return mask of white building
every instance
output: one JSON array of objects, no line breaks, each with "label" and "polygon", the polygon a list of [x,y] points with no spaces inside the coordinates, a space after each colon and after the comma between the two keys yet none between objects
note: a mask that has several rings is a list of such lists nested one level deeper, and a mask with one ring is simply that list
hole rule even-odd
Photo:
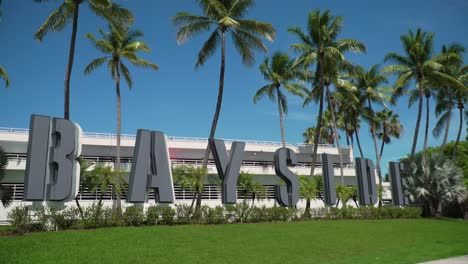
[{"label": "white building", "polygon": [[[8,155],[9,162],[6,171],[6,175],[3,181],[5,185],[13,187],[14,197],[14,203],[8,208],[0,207],[0,223],[6,221],[8,211],[19,205],[29,205],[33,202],[22,201],[23,197],[24,179],[27,155],[28,135],[28,129],[0,128],[0,145]],[[273,163],[274,152],[281,147],[281,143],[277,142],[261,141],[238,140],[246,143],[245,152],[241,170],[254,175],[254,179],[267,187],[269,196],[258,203],[272,206],[275,202],[274,195],[274,185],[278,185],[279,179],[275,174]],[[116,152],[116,135],[106,133],[83,133],[81,140],[82,146],[82,152],[81,157],[89,161],[94,165],[99,164],[113,166]],[[207,139],[182,137],[175,137],[167,136],[167,143],[169,150],[171,163],[176,166],[182,164],[200,166],[207,144]],[[312,149],[312,145],[300,144],[288,144],[288,146],[298,154],[298,164],[290,169],[297,175],[309,175]],[[208,167],[211,176],[206,179],[206,184],[203,196],[203,203],[210,205],[221,205],[221,200],[220,186],[216,185],[214,180],[218,175],[214,164],[211,160]],[[130,171],[136,135],[122,135],[121,146],[122,167],[126,172]],[[342,148],[344,167],[344,181],[346,185],[356,185],[353,151],[352,147]],[[319,145],[318,154],[326,153],[334,155],[335,171],[335,184],[341,184],[338,154],[338,149],[330,145]],[[90,204],[97,201],[97,195],[81,187],[78,197],[83,205]],[[193,196],[190,192],[181,190],[180,186],[175,185],[176,203],[190,203]],[[317,155],[315,174],[322,174],[321,156]],[[105,199],[108,204],[112,203],[111,189],[109,186]],[[311,206],[319,207],[323,206],[322,201],[317,199]],[[225,140],[227,150],[229,151],[233,140]],[[154,204],[154,196],[151,191],[149,202]],[[301,200],[297,206],[301,207],[305,205],[305,201]],[[386,191],[384,198],[389,199],[390,193]],[[74,205],[73,201],[65,205]]]}]

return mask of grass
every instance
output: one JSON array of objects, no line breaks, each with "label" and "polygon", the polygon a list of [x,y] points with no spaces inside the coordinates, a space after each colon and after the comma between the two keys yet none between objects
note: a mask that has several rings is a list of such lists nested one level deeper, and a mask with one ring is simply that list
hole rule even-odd
[{"label": "grass", "polygon": [[254,224],[220,225],[213,226],[207,225],[163,226],[115,228],[107,228],[92,230],[76,230],[56,232],[32,233],[21,236],[0,236],[0,263],[150,263],[300,263],[411,263],[468,254],[468,221],[419,219],[417,220],[369,220],[317,221]]}]

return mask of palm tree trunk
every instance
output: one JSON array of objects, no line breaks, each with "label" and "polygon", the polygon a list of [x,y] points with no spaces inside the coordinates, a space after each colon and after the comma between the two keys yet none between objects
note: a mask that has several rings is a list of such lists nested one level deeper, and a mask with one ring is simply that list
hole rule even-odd
[{"label": "palm tree trunk", "polygon": [[283,112],[280,98],[280,94],[279,85],[276,86],[277,94],[277,99],[279,115],[280,122],[281,136],[282,144],[283,148],[286,148],[285,134],[284,129],[283,116]]},{"label": "palm tree trunk", "polygon": [[304,218],[309,218],[311,217],[310,210],[311,205],[311,201],[310,199],[306,199],[306,205],[304,213]]},{"label": "palm tree trunk", "polygon": [[[380,156],[378,150],[378,146],[376,133],[375,129],[374,112],[372,108],[372,104],[371,103],[370,98],[368,98],[368,102],[369,108],[371,111],[371,128],[374,145],[375,150],[376,160],[377,174],[379,183],[379,187],[382,188],[382,181],[380,163]],[[379,199],[379,207],[383,206],[382,205],[381,201]]]},{"label": "palm tree trunk", "polygon": [[418,112],[415,129],[410,158],[410,162],[412,162],[414,159],[418,137],[421,119],[422,114],[423,100],[423,92],[422,81],[418,81],[418,82],[421,87],[419,87],[419,95]]},{"label": "palm tree trunk", "polygon": [[320,132],[322,124],[323,108],[324,98],[324,74],[322,64],[323,66],[323,55],[319,55],[319,64],[317,67],[319,68],[320,76],[320,94],[319,113],[316,128],[313,148],[312,160],[310,176],[314,176],[314,174],[316,163],[318,146],[320,134]]},{"label": "palm tree trunk", "polygon": [[427,91],[425,96],[426,98],[426,119],[425,130],[423,147],[422,151],[423,167],[426,167],[426,169],[422,171],[427,172],[427,155],[426,151],[427,147],[427,143],[429,127],[429,117],[430,111],[429,107],[430,99],[430,93],[428,92]]},{"label": "palm tree trunk", "polygon": [[327,96],[329,109],[331,113],[332,120],[332,124],[333,128],[332,128],[335,139],[337,143],[338,152],[339,154],[340,172],[341,184],[344,185],[344,178],[343,159],[341,145],[339,136],[336,123],[335,116],[335,111],[333,103],[332,102],[329,88],[327,85],[326,90]]},{"label": "palm tree trunk", "polygon": [[84,214],[81,206],[78,199],[78,195],[76,198],[75,196],[75,200],[77,207],[78,208],[81,219],[84,220]]},{"label": "palm tree trunk", "polygon": [[[209,140],[213,139],[215,134],[218,121],[222,103],[224,86],[225,64],[225,33],[226,32],[222,31],[222,35],[221,56],[221,66],[220,71],[219,88],[217,102],[215,112],[213,119],[210,133]],[[210,153],[210,151],[209,142],[203,158],[203,162],[202,163],[204,168],[206,168],[208,164],[208,160]],[[197,201],[197,206],[198,204],[198,199]]]},{"label": "palm tree trunk", "polygon": [[382,158],[384,148],[385,142],[383,139],[382,142],[380,152],[380,158]]},{"label": "palm tree trunk", "polygon": [[450,96],[449,109],[447,115],[447,119],[444,136],[442,145],[442,149],[444,149],[448,139],[448,136],[450,128],[451,120],[452,110],[453,100],[452,95],[450,92]]},{"label": "palm tree trunk", "polygon": [[383,135],[381,147],[380,152],[380,158],[382,158],[384,148],[385,142],[386,132],[387,134],[386,129],[386,127],[384,123],[383,128]]},{"label": "palm tree trunk", "polygon": [[355,134],[357,143],[360,153],[361,157],[364,158],[363,152],[361,146],[359,137],[358,133],[358,129],[355,129]]},{"label": "palm tree trunk", "polygon": [[69,120],[70,98],[70,81],[74,58],[76,39],[78,22],[79,12],[79,5],[80,4],[75,1],[74,6],[73,21],[72,32],[69,51],[68,61],[65,78],[64,85],[64,118],[68,120]]},{"label": "palm tree trunk", "polygon": [[460,112],[459,119],[460,122],[459,127],[457,137],[454,147],[452,155],[452,160],[454,160],[456,155],[457,149],[457,147],[459,143],[462,131],[463,123],[463,111],[464,107],[462,103],[459,103],[458,107],[459,109],[459,114]]},{"label": "palm tree trunk", "polygon": [[[116,159],[115,170],[121,171],[120,170],[120,163],[121,159],[120,155],[121,135],[121,104],[120,83],[120,75],[119,62],[116,62],[116,88],[117,110],[117,136],[116,155]],[[120,195],[117,193],[116,195],[117,209],[121,210],[121,206]]]}]

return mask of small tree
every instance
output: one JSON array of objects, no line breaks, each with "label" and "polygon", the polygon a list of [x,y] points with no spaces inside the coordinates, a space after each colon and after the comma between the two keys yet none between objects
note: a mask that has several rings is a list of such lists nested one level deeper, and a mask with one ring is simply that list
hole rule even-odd
[{"label": "small tree", "polygon": [[306,199],[306,205],[303,217],[306,218],[310,218],[311,216],[310,210],[311,204],[311,200],[316,198],[317,193],[318,191],[317,184],[317,180],[315,180],[316,176],[313,177],[301,175],[300,177],[299,175],[299,189],[300,195]]},{"label": "small tree", "polygon": [[[172,171],[174,179],[174,184],[180,184],[183,190],[187,189],[193,193],[193,198],[191,204],[190,210],[190,214],[192,214],[194,205],[199,196],[201,200],[201,196],[203,192],[204,186],[204,179],[207,174],[207,167],[197,167],[186,165],[174,167],[173,166]],[[197,207],[193,215],[193,219],[200,219],[199,217],[201,213],[201,208]]]},{"label": "small tree", "polygon": [[419,153],[415,155],[414,162],[405,161],[409,169],[404,181],[406,193],[409,197],[411,202],[421,205],[423,207],[428,207],[431,216],[440,217],[442,213],[442,206],[444,202],[456,201],[460,203],[465,199],[467,192],[463,182],[463,173],[461,169],[454,165],[452,161],[440,152],[428,153],[426,167],[422,163],[422,155]]}]

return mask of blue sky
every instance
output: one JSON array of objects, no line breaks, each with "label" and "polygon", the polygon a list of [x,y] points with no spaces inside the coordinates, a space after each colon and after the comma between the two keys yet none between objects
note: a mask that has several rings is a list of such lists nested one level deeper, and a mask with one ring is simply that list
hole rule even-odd
[{"label": "blue sky", "polygon": [[[133,134],[140,128],[163,131],[174,136],[207,137],[216,101],[220,60],[219,50],[200,70],[194,71],[196,55],[207,35],[198,36],[180,47],[175,40],[175,29],[170,19],[178,10],[200,14],[200,10],[194,1],[123,0],[118,2],[131,10],[136,18],[134,28],[142,30],[145,34],[144,40],[152,47],[152,52],[141,56],[160,65],[159,72],[131,68],[135,86],[130,91],[125,85],[122,90],[123,133]],[[287,28],[293,26],[305,27],[307,14],[312,9],[331,9],[332,14],[344,16],[343,38],[352,37],[367,44],[368,53],[364,55],[349,54],[348,58],[355,63],[366,67],[383,62],[384,55],[391,51],[402,52],[399,36],[419,27],[426,31],[435,32],[435,51],[440,50],[442,44],[456,42],[468,46],[467,24],[468,2],[464,0],[370,1],[355,0],[331,1],[313,1],[307,0],[276,1],[258,0],[246,17],[273,23],[277,31],[277,37],[274,43],[267,43],[270,52],[285,51],[297,40],[286,32]],[[3,4],[3,20],[0,24],[0,63],[7,71],[11,80],[11,87],[5,90],[0,83],[0,104],[4,110],[0,117],[0,126],[26,128],[32,113],[61,117],[63,113],[63,86],[71,29],[71,25],[60,32],[50,32],[41,43],[33,39],[34,32],[61,1],[38,4],[31,1],[5,0]],[[257,68],[266,55],[258,53],[256,64],[251,68],[244,67],[233,46],[228,41],[225,92],[223,106],[216,136],[222,138],[265,140],[281,140],[276,105],[266,98],[254,105],[252,99],[256,90],[265,84]],[[82,75],[86,64],[100,55],[85,37],[85,33],[96,33],[99,27],[106,28],[105,22],[92,14],[84,5],[80,14],[75,61],[71,82],[71,119],[81,125],[84,131],[103,132],[114,132],[116,127],[115,100],[115,87],[107,69],[103,68],[87,76]],[[315,104],[303,109],[301,99],[289,96],[290,112],[285,121],[287,142],[295,143],[303,141],[301,134],[306,128],[315,125],[317,112]],[[410,151],[416,116],[416,107],[409,109],[404,98],[393,109],[400,114],[404,127],[403,137],[387,146],[384,155],[384,170],[388,161],[397,159]],[[370,158],[374,157],[372,141],[368,129],[363,127],[361,134],[365,155]],[[429,145],[440,145],[440,140],[430,137]],[[456,132],[453,128],[449,139],[455,139]],[[431,130],[436,120],[431,116]]]}]

